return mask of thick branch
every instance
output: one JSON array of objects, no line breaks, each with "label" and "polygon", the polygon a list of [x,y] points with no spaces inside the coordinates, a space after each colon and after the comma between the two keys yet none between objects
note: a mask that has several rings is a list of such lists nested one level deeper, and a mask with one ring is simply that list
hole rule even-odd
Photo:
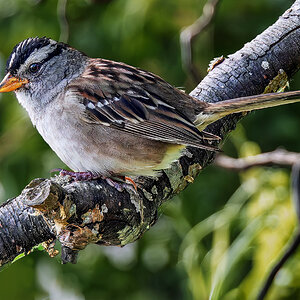
[{"label": "thick branch", "polygon": [[[57,178],[35,180],[26,188],[20,196],[4,204],[0,209],[0,257],[2,264],[12,260],[18,254],[28,250],[33,246],[56,236],[64,246],[74,250],[82,249],[88,243],[96,243],[108,245],[124,245],[138,239],[156,220],[157,210],[161,203],[171,198],[185,188],[199,172],[204,167],[211,163],[214,157],[213,153],[189,148],[184,156],[168,170],[164,171],[158,178],[136,178],[139,188],[137,195],[131,191],[119,192],[102,181],[86,182],[71,182]],[[283,69],[289,77],[298,70],[300,54],[300,1],[296,1],[294,5],[272,26],[238,52],[230,56],[212,70],[191,94],[199,99],[215,102],[237,97],[262,93],[273,78]],[[233,128],[242,115],[232,115],[209,126],[210,131],[223,137]],[[65,259],[73,261],[72,255],[67,254]]]}]

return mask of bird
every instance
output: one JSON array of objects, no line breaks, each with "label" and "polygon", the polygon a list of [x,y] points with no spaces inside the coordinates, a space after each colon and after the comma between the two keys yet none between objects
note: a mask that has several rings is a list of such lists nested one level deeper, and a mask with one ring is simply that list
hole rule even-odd
[{"label": "bird", "polygon": [[24,107],[36,129],[58,156],[71,170],[58,169],[61,175],[69,175],[76,180],[89,180],[101,177],[107,179],[108,183],[121,190],[119,181],[131,182],[136,189],[135,181],[130,178],[140,176],[155,176],[164,169],[168,169],[174,161],[178,160],[184,151],[189,146],[210,151],[219,151],[220,137],[204,130],[208,125],[232,113],[246,112],[258,109],[296,102],[300,100],[300,91],[265,94],[227,100],[216,103],[209,103],[195,98],[176,88],[155,74],[123,63],[100,58],[91,58],[82,52],[64,43],[45,37],[36,37],[23,40],[14,47],[7,61],[6,74],[0,85],[0,93],[14,91],[19,103]]}]

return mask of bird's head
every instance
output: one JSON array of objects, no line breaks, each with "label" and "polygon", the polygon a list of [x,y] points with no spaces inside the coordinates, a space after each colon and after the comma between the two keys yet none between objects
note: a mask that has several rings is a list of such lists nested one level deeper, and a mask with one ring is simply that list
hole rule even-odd
[{"label": "bird's head", "polygon": [[[62,91],[69,81],[81,74],[84,68],[86,57],[84,54],[68,45],[45,37],[41,38],[35,37],[26,39],[15,46],[11,53],[6,65],[6,74],[0,85],[0,92],[6,92],[15,91],[19,102],[28,110],[29,105],[34,106],[46,104],[50,102],[60,91]],[[25,102],[31,102],[30,104]]]}]

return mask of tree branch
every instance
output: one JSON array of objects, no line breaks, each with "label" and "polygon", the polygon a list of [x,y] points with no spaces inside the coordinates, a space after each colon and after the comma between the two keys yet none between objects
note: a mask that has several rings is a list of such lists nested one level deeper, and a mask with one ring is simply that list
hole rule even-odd
[{"label": "tree branch", "polygon": [[[89,243],[96,243],[106,245],[125,245],[136,240],[155,223],[157,216],[157,209],[164,202],[170,199],[186,187],[196,177],[200,170],[210,164],[214,158],[214,154],[210,152],[189,148],[184,156],[169,169],[164,171],[158,178],[148,178],[140,177],[134,180],[139,184],[138,194],[131,191],[119,192],[103,181],[83,182],[70,182],[66,179],[58,177],[47,179],[37,179],[30,183],[17,198],[11,199],[0,207],[0,259],[2,264],[9,262],[20,253],[26,252],[41,242],[56,238],[60,241],[63,247],[64,261],[75,261],[75,255],[78,250],[82,249]],[[262,93],[271,81],[283,70],[289,77],[298,70],[300,55],[300,1],[296,1],[292,7],[273,25],[251,42],[216,66],[203,80],[191,94],[198,99],[215,102],[237,97]],[[232,130],[243,115],[239,114],[227,117],[209,126],[208,130],[222,137]]]},{"label": "tree branch", "polygon": [[199,71],[193,62],[192,47],[193,42],[197,36],[199,36],[211,23],[216,13],[218,4],[220,0],[207,0],[203,8],[202,15],[191,25],[187,27],[182,30],[180,35],[181,53],[181,58],[183,67],[186,71],[192,75],[196,83],[202,78]]},{"label": "tree branch", "polygon": [[278,149],[271,152],[264,153],[253,156],[251,156],[244,158],[239,158],[237,159],[229,157],[225,155],[218,155],[215,160],[214,165],[231,170],[235,171],[239,171],[246,170],[252,167],[259,166],[277,165],[286,166],[291,166],[295,164],[300,162],[300,153],[290,152],[283,149]]}]

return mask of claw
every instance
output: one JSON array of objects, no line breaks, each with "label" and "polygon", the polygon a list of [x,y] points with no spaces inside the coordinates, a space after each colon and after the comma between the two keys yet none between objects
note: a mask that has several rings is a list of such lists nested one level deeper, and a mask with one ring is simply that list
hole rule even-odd
[{"label": "claw", "polygon": [[108,177],[105,178],[105,179],[108,184],[116,189],[120,192],[122,192],[124,189],[124,187],[122,183],[119,183]]},{"label": "claw", "polygon": [[134,181],[130,178],[125,176],[126,177],[120,177],[118,178],[122,179],[126,181],[128,181],[131,183],[121,182],[117,182],[113,180],[114,179],[108,177],[104,177],[104,178],[110,186],[112,186],[118,190],[120,192],[122,192],[124,189],[125,188],[129,189],[135,193],[137,193],[137,187]]},{"label": "claw", "polygon": [[124,176],[125,181],[129,181],[131,183],[137,193],[137,186],[135,182],[134,183],[134,179],[133,181],[130,177]]}]

